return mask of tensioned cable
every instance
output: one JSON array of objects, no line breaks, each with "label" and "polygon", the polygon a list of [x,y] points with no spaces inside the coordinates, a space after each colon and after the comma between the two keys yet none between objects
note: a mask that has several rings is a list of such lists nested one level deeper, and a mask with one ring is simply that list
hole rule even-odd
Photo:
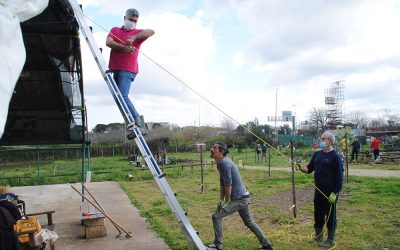
[{"label": "tensioned cable", "polygon": [[[169,75],[175,79],[194,93],[215,108],[223,114],[229,118],[262,142],[266,144],[284,158],[288,159],[290,163],[296,164],[300,166],[297,162],[294,161],[289,157],[285,155],[277,149],[246,127],[239,122],[220,108],[216,105],[210,101],[204,96],[187,84],[181,79],[172,73],[164,67],[154,60],[136,48],[132,47],[133,50],[136,50],[164,71]],[[72,7],[77,11],[84,16],[98,27],[106,32],[110,32],[109,31],[92,19],[83,13],[81,9],[77,9]],[[322,194],[325,198],[329,200],[329,197],[322,192],[304,173],[300,171],[307,180]],[[114,34],[108,33],[123,44],[125,44],[125,42]]]}]

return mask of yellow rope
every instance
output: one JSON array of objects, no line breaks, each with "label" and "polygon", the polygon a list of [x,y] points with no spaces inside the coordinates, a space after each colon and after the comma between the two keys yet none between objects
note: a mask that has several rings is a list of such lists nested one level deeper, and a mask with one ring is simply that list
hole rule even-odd
[{"label": "yellow rope", "polygon": [[[274,147],[270,144],[254,133],[246,127],[238,122],[238,121],[224,111],[190,86],[183,81],[157,62],[142,52],[140,50],[139,53],[140,53],[168,74],[186,87],[190,90],[208,103],[223,114],[229,118],[245,130],[261,141],[267,145],[275,151],[284,158],[286,158],[290,163],[297,164],[297,163]],[[107,32],[109,31],[104,28],[104,27],[96,22],[95,21],[84,14],[81,9],[79,9],[73,8],[77,11],[97,26],[101,29]],[[305,178],[309,181],[311,185],[315,187],[315,189],[319,191],[323,196],[329,200],[329,197],[322,192],[303,172],[301,172]],[[124,41],[118,37],[113,34],[109,33],[119,41],[123,43],[124,43]],[[134,48],[132,48],[136,50],[138,49]]]}]

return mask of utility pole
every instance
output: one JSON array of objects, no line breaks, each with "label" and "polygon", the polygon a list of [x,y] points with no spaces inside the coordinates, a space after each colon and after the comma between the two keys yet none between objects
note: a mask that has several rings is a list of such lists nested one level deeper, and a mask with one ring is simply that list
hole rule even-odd
[{"label": "utility pole", "polygon": [[296,111],[292,112],[292,131],[293,129],[292,136],[293,134],[292,139],[290,142],[290,151],[291,157],[292,179],[292,192],[293,204],[292,209],[293,207],[293,213],[295,219],[297,216],[297,210],[296,197],[295,180],[295,176],[294,157],[294,145],[296,133],[295,130],[296,129],[295,122],[296,118],[295,120]]},{"label": "utility pole", "polygon": [[293,206],[292,206],[294,218],[298,217],[297,216],[297,209],[296,198],[295,181],[295,176],[294,159],[294,141],[293,138],[290,142],[290,146],[291,162],[292,176],[291,174],[292,180],[292,190]]},{"label": "utility pole", "polygon": [[201,173],[201,191],[203,194],[204,190],[204,161],[204,157],[203,153],[205,149],[205,143],[198,143],[196,144],[198,152],[200,152],[200,157]]},{"label": "utility pole", "polygon": [[269,178],[271,175],[271,150],[269,149],[271,149],[269,145],[268,147],[268,166]]},{"label": "utility pole", "polygon": [[277,125],[276,126],[277,118],[277,97],[278,89],[276,89],[276,97],[275,112],[275,120],[274,118],[275,122],[275,138],[279,137],[278,136]]},{"label": "utility pole", "polygon": [[295,129],[296,129],[295,122],[295,115],[293,115],[292,118],[292,127],[293,133],[292,131],[293,137],[297,135],[296,134]]},{"label": "utility pole", "polygon": [[345,140],[345,161],[346,183],[350,182],[349,181],[348,176],[348,170],[349,172],[348,165],[348,159],[349,161],[348,157],[349,155],[348,153],[349,149],[348,145],[348,141],[349,133],[348,135],[348,130],[346,127]]}]

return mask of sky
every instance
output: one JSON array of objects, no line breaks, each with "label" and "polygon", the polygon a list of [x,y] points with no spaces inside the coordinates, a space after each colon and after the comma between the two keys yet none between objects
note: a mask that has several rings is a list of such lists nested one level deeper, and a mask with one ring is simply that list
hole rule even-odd
[{"label": "sky", "polygon": [[[242,124],[257,118],[261,124],[269,124],[267,118],[283,111],[294,111],[299,122],[307,119],[312,108],[324,108],[325,91],[332,82],[343,81],[345,102],[343,108],[345,114],[355,111],[365,112],[371,119],[381,117],[387,110],[400,114],[400,35],[398,27],[400,23],[400,0],[339,0],[335,1],[317,0],[249,0],[245,1],[237,0],[140,0],[136,1],[120,0],[77,0],[83,6],[84,14],[97,23],[85,20],[93,29],[98,46],[103,48],[104,59],[108,62],[109,50],[105,45],[106,36],[112,27],[123,25],[123,17],[127,8],[139,9],[140,16],[137,28],[154,30],[155,34],[142,44],[139,60],[139,73],[131,87],[130,96],[140,114],[144,115],[146,122],[171,122],[180,126],[201,125],[220,126],[226,114]],[[124,122],[121,115],[83,38],[82,41],[83,74],[89,129],[100,123]],[[195,92],[164,71],[159,65],[180,79]]]}]

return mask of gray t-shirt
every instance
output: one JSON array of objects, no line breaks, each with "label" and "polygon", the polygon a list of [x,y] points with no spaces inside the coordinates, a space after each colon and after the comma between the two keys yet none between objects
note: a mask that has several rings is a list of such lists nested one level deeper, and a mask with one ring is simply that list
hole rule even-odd
[{"label": "gray t-shirt", "polygon": [[220,176],[220,185],[223,186],[232,186],[232,190],[231,197],[232,200],[239,199],[245,194],[249,194],[241,179],[238,169],[231,159],[227,157],[222,158],[217,164],[217,169],[219,170]]}]

